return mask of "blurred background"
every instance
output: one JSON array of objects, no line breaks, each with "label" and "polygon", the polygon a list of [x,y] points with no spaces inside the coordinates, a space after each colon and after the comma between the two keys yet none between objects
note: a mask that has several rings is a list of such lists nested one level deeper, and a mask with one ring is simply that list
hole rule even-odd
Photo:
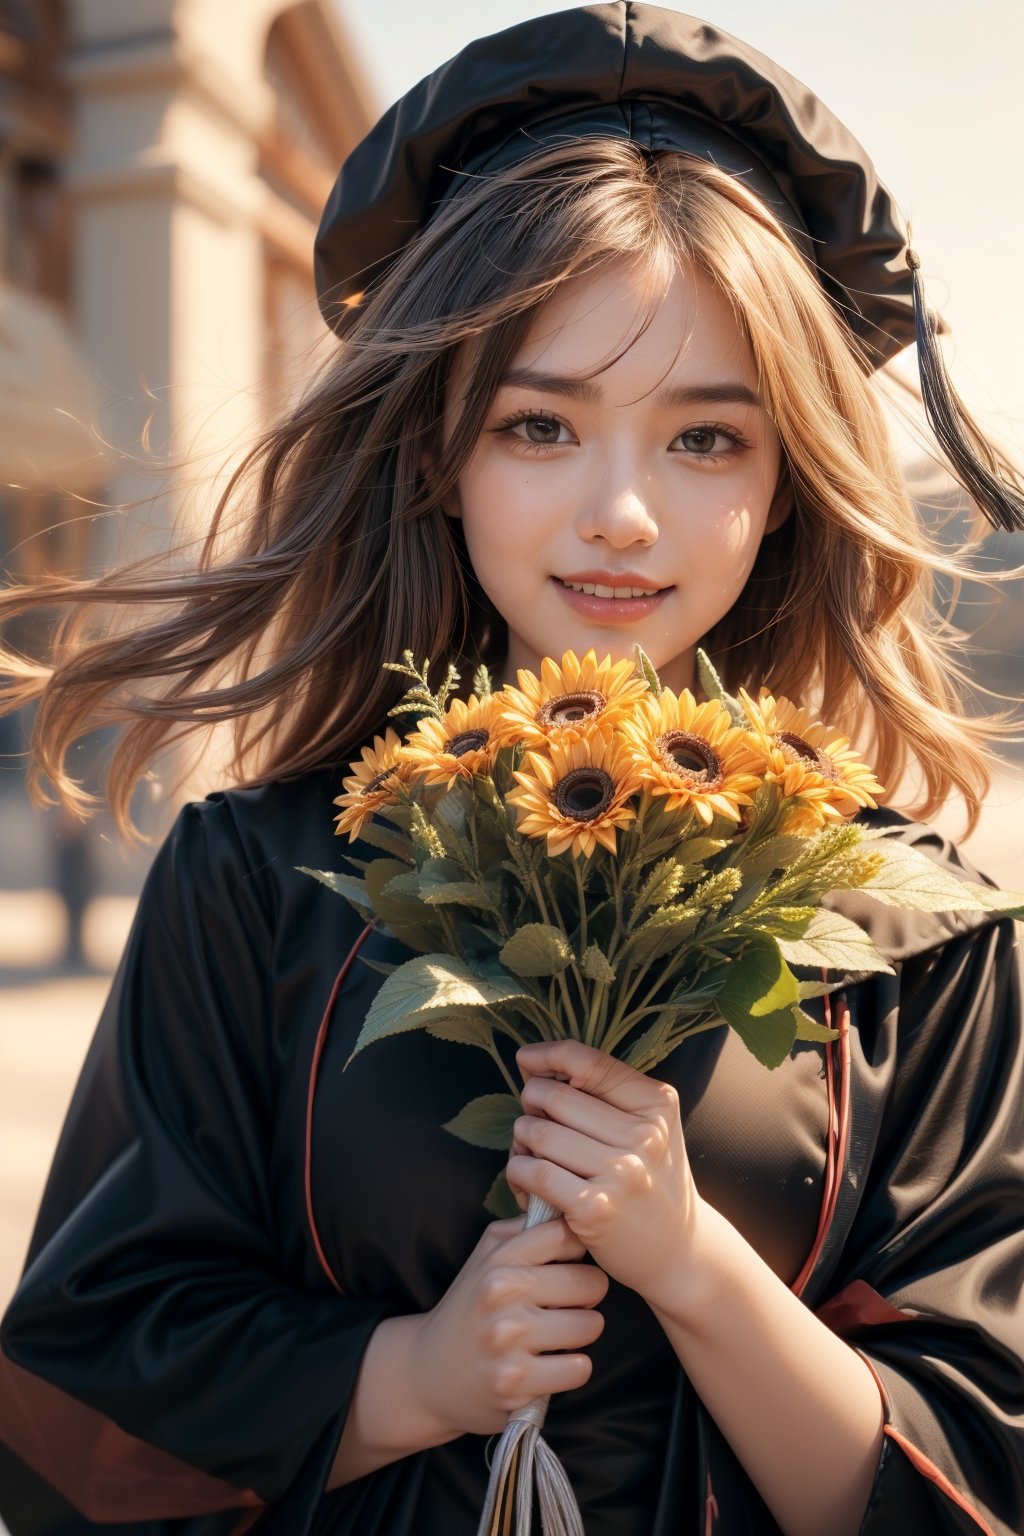
[{"label": "blurred background", "polygon": [[[158,552],[172,527],[199,530],[227,467],[288,401],[327,340],[313,297],[310,254],[318,214],[341,160],[391,100],[475,36],[566,6],[502,0],[69,0],[0,0],[0,580],[101,569],[127,553]],[[1024,7],[979,0],[972,6],[888,0],[723,0],[706,8],[707,19],[753,43],[810,84],[868,147],[911,221],[931,300],[953,327],[947,356],[958,387],[989,428],[1024,460],[1024,284],[1024,221],[1018,147],[1024,134],[1021,82]],[[0,720],[0,1311],[14,1287],[61,1119],[123,942],[150,852],[126,853],[104,815],[84,826],[60,810],[33,810],[25,794],[24,753],[32,721],[24,714]],[[1024,586],[993,593],[971,584],[956,617],[977,635],[970,664],[980,684],[1019,700],[1024,669]],[[1024,886],[1024,780],[1011,751],[967,855],[1006,885]],[[908,436],[902,450],[927,515],[959,504]],[[145,831],[159,838],[176,807],[152,786],[137,807]],[[109,743],[99,734],[82,745],[75,772],[88,785],[98,785]],[[992,570],[1024,562],[1024,539],[993,535],[982,557]],[[12,624],[4,639],[30,654],[45,643],[44,627]],[[200,795],[217,784],[197,771],[185,792]]]}]

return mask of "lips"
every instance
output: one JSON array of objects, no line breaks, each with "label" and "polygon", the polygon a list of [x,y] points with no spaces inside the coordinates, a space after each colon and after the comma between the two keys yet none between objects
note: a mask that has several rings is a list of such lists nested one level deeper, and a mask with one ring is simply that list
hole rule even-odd
[{"label": "lips", "polygon": [[631,571],[611,572],[595,569],[554,578],[568,588],[584,595],[595,596],[602,599],[629,600],[651,597],[666,589],[648,574]]},{"label": "lips", "polygon": [[[569,607],[581,615],[601,623],[628,624],[645,618],[655,611],[666,598],[672,588],[662,588],[651,591],[652,584],[649,578],[634,577],[633,573],[616,574],[597,582],[591,574],[568,578],[551,577],[551,581]],[[577,586],[591,586],[597,589],[591,592],[576,590],[569,582]],[[650,595],[632,596],[635,587]],[[629,596],[615,596],[616,592],[629,591]]]}]

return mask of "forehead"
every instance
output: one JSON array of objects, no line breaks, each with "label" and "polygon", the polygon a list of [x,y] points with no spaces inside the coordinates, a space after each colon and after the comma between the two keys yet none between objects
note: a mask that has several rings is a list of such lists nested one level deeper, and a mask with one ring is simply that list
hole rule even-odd
[{"label": "forehead", "polygon": [[752,383],[755,370],[753,356],[731,300],[700,270],[688,264],[674,264],[666,271],[645,271],[621,260],[593,273],[569,279],[535,315],[514,360],[516,366],[542,368],[578,378],[602,372],[635,378],[646,373],[687,379],[725,370]]}]

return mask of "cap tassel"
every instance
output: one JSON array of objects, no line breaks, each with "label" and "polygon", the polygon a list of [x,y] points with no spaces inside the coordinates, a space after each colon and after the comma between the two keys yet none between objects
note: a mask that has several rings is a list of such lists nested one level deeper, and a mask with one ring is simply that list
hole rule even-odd
[{"label": "cap tassel", "polygon": [[1024,531],[1024,483],[1019,472],[1000,451],[985,439],[965,408],[949,378],[938,340],[934,320],[926,305],[918,254],[908,247],[905,260],[911,273],[918,360],[923,399],[928,421],[956,477],[994,528],[1010,532]]}]

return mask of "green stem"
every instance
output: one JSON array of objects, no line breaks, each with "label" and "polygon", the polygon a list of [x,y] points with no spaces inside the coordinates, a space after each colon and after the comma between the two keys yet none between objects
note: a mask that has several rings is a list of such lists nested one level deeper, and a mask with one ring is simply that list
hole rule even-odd
[{"label": "green stem", "polygon": [[[557,972],[555,980],[561,992],[566,1024],[571,1036],[576,1039],[580,1038],[579,1028],[569,992],[564,972]],[[554,927],[547,909],[536,871],[531,868],[530,875],[532,889],[544,922],[549,926]]]},{"label": "green stem", "polygon": [[602,1003],[606,990],[606,983],[599,980],[594,982],[590,1008],[588,1014],[585,1030],[584,1039],[587,1044],[594,1045],[598,1029]]},{"label": "green stem", "polygon": [[520,1012],[528,1013],[535,1023],[542,1038],[549,1040],[556,1040],[561,1037],[561,1031],[558,1025],[557,1017],[552,1008],[546,1006],[541,999],[533,997],[519,1001]]},{"label": "green stem", "polygon": [[664,1049],[658,1054],[650,1053],[639,1062],[631,1063],[636,1069],[645,1073],[650,1071],[681,1044],[687,1038],[713,1028],[723,1027],[724,1021],[718,1016],[714,1016],[691,1028],[689,1027],[674,1038],[670,1036]]},{"label": "green stem", "polygon": [[[621,1037],[622,1022],[631,1003],[650,973],[648,969],[640,967],[629,984],[624,987],[618,1001],[618,1005],[609,1028],[609,1036],[617,1042]],[[640,1001],[639,1007],[645,1010],[656,993],[684,967],[694,951],[684,947],[680,953],[659,969],[655,978]]]},{"label": "green stem", "polygon": [[488,1046],[488,1050],[513,1094],[519,1101],[521,1094],[521,1085],[517,1085],[508,1070],[497,1048],[492,1039]]},{"label": "green stem", "polygon": [[580,918],[580,931],[579,946],[581,955],[585,952],[588,946],[588,917],[585,892],[579,860],[574,857],[573,866],[576,883]]},{"label": "green stem", "polygon": [[[549,899],[554,909],[557,925],[569,939],[569,931],[560,909],[552,880],[550,875],[545,875],[545,886]],[[582,974],[579,969],[578,957],[574,949],[571,964],[581,1000],[585,999],[586,991]],[[580,950],[581,955],[583,947],[581,943]],[[585,905],[582,910],[585,914]]]}]

